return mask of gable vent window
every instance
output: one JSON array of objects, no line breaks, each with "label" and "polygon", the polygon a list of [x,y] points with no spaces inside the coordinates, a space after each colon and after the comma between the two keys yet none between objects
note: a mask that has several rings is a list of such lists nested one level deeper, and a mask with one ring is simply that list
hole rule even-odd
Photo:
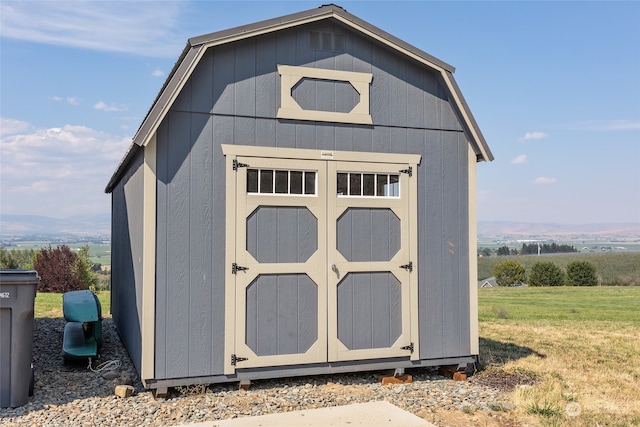
[{"label": "gable vent window", "polygon": [[345,39],[343,34],[317,31],[310,31],[309,35],[310,47],[312,50],[316,50],[340,52],[345,52]]}]

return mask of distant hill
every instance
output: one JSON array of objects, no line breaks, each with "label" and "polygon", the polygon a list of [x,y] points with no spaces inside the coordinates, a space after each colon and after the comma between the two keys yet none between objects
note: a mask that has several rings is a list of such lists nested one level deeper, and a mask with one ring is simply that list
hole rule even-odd
[{"label": "distant hill", "polygon": [[[606,223],[584,224],[529,223],[498,221],[478,221],[478,237],[497,237],[508,236],[525,239],[542,239],[580,237],[620,237],[640,239],[640,223]],[[86,215],[81,215],[64,218],[53,218],[44,216],[28,215],[16,215],[0,213],[0,238],[4,240],[8,238],[30,236],[58,236],[62,235],[77,236],[110,236],[111,229],[110,214]]]},{"label": "distant hill", "polygon": [[33,215],[16,215],[0,213],[0,238],[5,239],[14,237],[35,236],[58,236],[62,235],[79,236],[110,236],[111,228],[110,214],[88,215],[81,215],[64,218],[55,218]]},{"label": "distant hill", "polygon": [[603,223],[581,224],[536,223],[528,223],[497,221],[478,221],[478,236],[490,237],[507,236],[526,238],[581,237],[613,237],[640,238],[640,223]]}]

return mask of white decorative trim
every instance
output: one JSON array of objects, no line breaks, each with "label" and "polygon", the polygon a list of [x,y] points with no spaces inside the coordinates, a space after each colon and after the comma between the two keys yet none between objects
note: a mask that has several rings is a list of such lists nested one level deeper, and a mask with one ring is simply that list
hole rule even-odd
[{"label": "white decorative trim", "polygon": [[409,165],[418,165],[421,161],[421,154],[381,153],[370,153],[343,151],[335,151],[274,147],[242,145],[220,144],[222,151],[225,156],[241,156],[286,159],[313,160],[327,160],[359,162],[376,163],[405,163]]},{"label": "white decorative trim", "polygon": [[478,313],[478,283],[477,264],[478,260],[477,255],[477,216],[476,171],[477,166],[476,155],[471,145],[468,145],[468,197],[469,221],[468,225],[469,229],[469,291],[470,335],[470,349],[472,355],[479,355],[479,336]]},{"label": "white decorative trim", "polygon": [[[373,77],[371,73],[354,72],[282,65],[278,65],[278,71],[281,76],[281,105],[277,113],[277,118],[316,121],[361,124],[373,124],[369,109],[370,91],[370,85]],[[302,78],[308,78],[350,83],[360,95],[359,103],[348,113],[311,110],[303,110],[292,96],[292,89]]]},{"label": "white decorative trim", "polygon": [[156,250],[156,202],[157,198],[156,149],[156,137],[155,133],[144,148],[143,181],[143,213],[144,223],[143,227],[142,272],[142,309],[140,322],[141,334],[141,376],[143,381],[154,378],[155,372],[155,292]]}]

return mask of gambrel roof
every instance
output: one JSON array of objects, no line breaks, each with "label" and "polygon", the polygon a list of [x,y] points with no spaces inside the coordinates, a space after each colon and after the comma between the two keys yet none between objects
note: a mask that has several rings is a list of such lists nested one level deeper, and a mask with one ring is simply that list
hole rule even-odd
[{"label": "gambrel roof", "polygon": [[455,68],[444,62],[353,15],[337,5],[331,4],[313,9],[251,24],[190,38],[137,132],[130,148],[112,177],[105,191],[109,194],[126,168],[126,166],[139,147],[146,146],[176,99],[200,60],[208,48],[310,23],[329,19],[333,19],[420,63],[440,73],[451,96],[452,102],[459,114],[466,133],[472,145],[478,161],[493,161],[493,156],[453,76]]}]

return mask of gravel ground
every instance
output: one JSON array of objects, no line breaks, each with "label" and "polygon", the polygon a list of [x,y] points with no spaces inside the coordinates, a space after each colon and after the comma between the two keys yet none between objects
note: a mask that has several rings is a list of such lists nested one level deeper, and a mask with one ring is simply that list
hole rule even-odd
[{"label": "gravel ground", "polygon": [[[413,377],[413,382],[408,384],[381,385],[379,372],[369,372],[255,381],[248,390],[239,389],[238,383],[173,389],[166,400],[155,400],[151,392],[145,390],[117,334],[112,320],[108,318],[103,321],[104,350],[100,361],[121,360],[121,367],[109,374],[90,372],[85,364],[73,365],[65,364],[61,354],[64,319],[42,319],[35,320],[34,337],[34,364],[36,371],[35,393],[28,403],[20,408],[0,408],[0,425],[33,426],[164,426],[207,421],[384,400],[415,414],[437,425],[511,425],[509,412],[515,408],[507,402],[501,387],[479,374],[466,381],[454,381],[438,375],[436,371],[425,369],[408,371]],[[114,396],[114,387],[118,383],[130,383],[135,389],[134,396],[127,398]],[[462,420],[459,424],[451,420]]]}]

